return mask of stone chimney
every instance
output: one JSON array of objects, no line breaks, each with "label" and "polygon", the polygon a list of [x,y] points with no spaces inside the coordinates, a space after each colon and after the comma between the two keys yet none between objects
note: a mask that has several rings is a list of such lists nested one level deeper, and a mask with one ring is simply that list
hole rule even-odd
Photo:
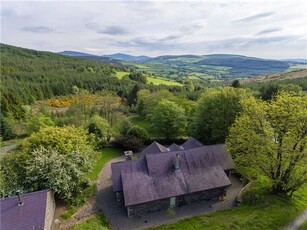
[{"label": "stone chimney", "polygon": [[180,168],[180,155],[177,153],[175,156],[175,170],[179,170]]},{"label": "stone chimney", "polygon": [[24,203],[22,199],[21,200],[20,190],[18,190],[17,189],[16,194],[18,197],[18,206],[22,206]]},{"label": "stone chimney", "polygon": [[132,160],[133,156],[133,152],[129,150],[128,151],[124,151],[126,161],[127,160]]}]

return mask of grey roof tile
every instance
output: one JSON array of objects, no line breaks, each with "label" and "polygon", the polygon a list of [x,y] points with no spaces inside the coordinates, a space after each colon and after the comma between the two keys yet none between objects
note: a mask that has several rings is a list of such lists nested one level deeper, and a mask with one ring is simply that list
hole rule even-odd
[{"label": "grey roof tile", "polygon": [[10,230],[33,229],[44,229],[46,211],[47,197],[48,190],[39,191],[25,194],[20,196],[23,201],[23,205],[18,205],[19,199],[18,201],[18,196],[8,198],[4,198],[0,200],[1,213],[0,230]]},{"label": "grey roof tile", "polygon": [[[127,206],[170,197],[206,190],[221,187],[225,187],[231,184],[223,169],[223,163],[228,167],[223,161],[227,161],[226,155],[219,151],[225,151],[224,145],[216,145],[214,146],[204,146],[186,150],[167,152],[152,154],[146,154],[143,158],[133,161],[129,161],[112,164],[112,169],[113,191],[124,191],[125,206]],[[174,165],[174,160],[177,153],[180,157],[180,170],[175,170]]]}]

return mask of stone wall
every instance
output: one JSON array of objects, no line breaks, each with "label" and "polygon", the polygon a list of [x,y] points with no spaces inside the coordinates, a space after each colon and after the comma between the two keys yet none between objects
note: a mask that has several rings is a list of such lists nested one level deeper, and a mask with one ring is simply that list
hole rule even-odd
[{"label": "stone wall", "polygon": [[[176,197],[176,206],[180,206],[190,204],[196,202],[200,202],[204,200],[218,199],[221,195],[226,195],[226,189],[224,186],[223,188],[219,188],[210,190],[203,191],[189,194]],[[163,209],[166,210],[170,205],[170,198],[165,198],[167,199],[163,199],[149,202],[141,204],[130,206],[127,207],[127,213],[129,217],[132,217],[137,218],[144,215],[154,211],[159,211]]]},{"label": "stone wall", "polygon": [[132,217],[137,218],[144,215],[149,213],[150,212],[159,211],[162,209],[166,209],[169,207],[170,203],[170,198],[165,198],[167,199],[163,199],[149,202],[141,204],[131,206],[127,207],[127,213],[129,217]]},{"label": "stone wall", "polygon": [[44,230],[48,230],[52,229],[53,219],[54,219],[55,207],[55,202],[54,198],[53,193],[52,191],[48,191],[47,194],[46,209]]},{"label": "stone wall", "polygon": [[226,188],[217,188],[215,189],[214,189],[198,192],[185,195],[177,197],[178,203],[179,206],[184,205],[190,204],[195,202],[199,202],[207,200],[216,199],[214,198],[218,199],[220,196],[225,195],[226,195]]}]

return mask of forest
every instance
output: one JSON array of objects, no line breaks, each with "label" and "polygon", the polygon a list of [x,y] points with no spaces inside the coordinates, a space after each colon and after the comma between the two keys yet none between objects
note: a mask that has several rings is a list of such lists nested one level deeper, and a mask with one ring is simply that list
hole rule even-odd
[{"label": "forest", "polygon": [[[239,175],[246,181],[251,180],[260,181],[264,178],[268,185],[267,190],[274,194],[291,196],[301,188],[305,188],[307,179],[306,163],[307,123],[307,77],[266,82],[241,84],[239,80],[214,82],[198,79],[183,79],[178,81],[183,85],[157,85],[147,82],[147,76],[153,76],[144,70],[139,71],[129,66],[113,64],[27,49],[1,44],[1,112],[0,116],[1,128],[1,146],[17,144],[19,148],[7,153],[1,153],[0,180],[0,197],[12,196],[17,189],[27,192],[43,189],[53,189],[57,200],[63,201],[74,207],[82,205],[93,192],[94,181],[90,175],[98,168],[101,157],[100,152],[110,148],[138,152],[146,145],[156,140],[164,144],[181,143],[191,135],[206,145],[212,144],[225,143],[235,161]],[[125,76],[118,78],[117,72],[128,72]]]}]

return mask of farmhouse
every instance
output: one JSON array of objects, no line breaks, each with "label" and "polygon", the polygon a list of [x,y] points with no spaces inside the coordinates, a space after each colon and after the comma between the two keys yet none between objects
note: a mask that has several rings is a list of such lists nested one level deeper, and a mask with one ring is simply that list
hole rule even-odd
[{"label": "farmhouse", "polygon": [[113,190],[116,194],[117,200],[119,204],[123,204],[127,209],[128,216],[137,217],[152,211],[188,204],[202,200],[208,200],[221,197],[226,195],[226,190],[231,184],[227,175],[234,166],[231,156],[226,153],[225,146],[221,144],[219,145],[204,146],[194,138],[190,138],[187,142],[180,146],[173,144],[168,148],[156,142],[154,142],[139,154],[139,159],[121,162],[111,164],[112,172]]},{"label": "farmhouse", "polygon": [[43,229],[46,230],[52,229],[52,225],[54,216],[55,207],[55,203],[52,192],[48,190],[44,190],[35,192],[20,195],[18,191],[18,195],[13,197],[1,199],[0,202],[1,211],[0,215],[1,219],[0,224],[0,230],[18,230],[22,229],[41,230]]}]

